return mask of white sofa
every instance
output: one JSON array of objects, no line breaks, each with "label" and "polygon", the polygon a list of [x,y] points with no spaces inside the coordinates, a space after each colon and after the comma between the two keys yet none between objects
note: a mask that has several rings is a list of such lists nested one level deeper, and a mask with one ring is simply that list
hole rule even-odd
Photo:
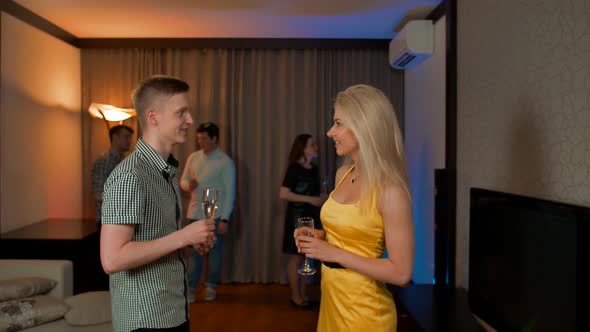
[{"label": "white sofa", "polygon": [[[71,261],[63,260],[35,260],[31,259],[21,260],[16,260],[0,259],[0,279],[9,279],[21,277],[45,277],[57,281],[57,285],[46,295],[61,299],[65,299],[73,295],[73,266]],[[113,331],[111,322],[101,324],[85,326],[74,326],[67,324],[63,318],[59,320],[47,323],[23,330],[27,332],[111,332]]]}]

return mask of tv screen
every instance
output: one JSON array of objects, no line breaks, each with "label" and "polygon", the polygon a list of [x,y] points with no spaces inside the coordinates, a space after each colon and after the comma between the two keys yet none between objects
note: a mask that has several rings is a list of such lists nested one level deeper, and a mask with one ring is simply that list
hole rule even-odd
[{"label": "tv screen", "polygon": [[477,188],[472,188],[470,197],[469,302],[473,313],[499,331],[590,331],[588,305],[589,299],[588,280],[590,212],[588,208]]}]

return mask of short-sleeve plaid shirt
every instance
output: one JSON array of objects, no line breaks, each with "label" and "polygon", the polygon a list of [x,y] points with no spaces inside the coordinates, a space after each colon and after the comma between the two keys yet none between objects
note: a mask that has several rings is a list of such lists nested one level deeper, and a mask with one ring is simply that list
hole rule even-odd
[{"label": "short-sleeve plaid shirt", "polygon": [[[113,170],[106,182],[102,210],[102,224],[135,224],[135,231],[132,241],[150,241],[160,238],[178,230],[181,226],[182,209],[178,181],[175,175],[178,163],[172,156],[166,161],[140,138],[135,150]],[[115,331],[125,332],[140,328],[168,328],[178,326],[188,320],[188,305],[186,298],[185,264],[180,249],[153,262],[137,268],[112,274],[110,278],[110,287],[112,299],[112,307],[113,327]]]}]

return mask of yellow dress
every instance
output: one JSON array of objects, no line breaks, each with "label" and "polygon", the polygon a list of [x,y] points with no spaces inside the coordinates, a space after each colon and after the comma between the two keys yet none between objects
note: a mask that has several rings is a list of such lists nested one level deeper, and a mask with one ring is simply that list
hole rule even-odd
[{"label": "yellow dress", "polygon": [[[330,268],[322,263],[321,286],[321,299],[319,319],[317,331],[326,332],[365,332],[396,331],[397,317],[394,300],[384,283],[348,269]],[[321,219],[326,235],[326,241],[335,246],[361,256],[376,258],[381,257],[384,252],[385,245],[383,219],[376,207],[375,198],[372,208],[366,215],[361,215],[360,204],[343,204],[336,201],[330,196],[321,209]],[[353,168],[338,182],[337,188],[348,175]]]}]

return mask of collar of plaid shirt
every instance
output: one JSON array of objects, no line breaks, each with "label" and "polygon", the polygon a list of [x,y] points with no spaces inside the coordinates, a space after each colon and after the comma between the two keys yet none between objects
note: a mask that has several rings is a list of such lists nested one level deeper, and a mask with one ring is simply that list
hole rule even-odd
[{"label": "collar of plaid shirt", "polygon": [[145,143],[141,137],[137,142],[136,147],[142,154],[153,161],[160,172],[167,182],[170,176],[175,174],[179,165],[178,161],[171,153],[166,161],[158,154],[146,143]]}]

